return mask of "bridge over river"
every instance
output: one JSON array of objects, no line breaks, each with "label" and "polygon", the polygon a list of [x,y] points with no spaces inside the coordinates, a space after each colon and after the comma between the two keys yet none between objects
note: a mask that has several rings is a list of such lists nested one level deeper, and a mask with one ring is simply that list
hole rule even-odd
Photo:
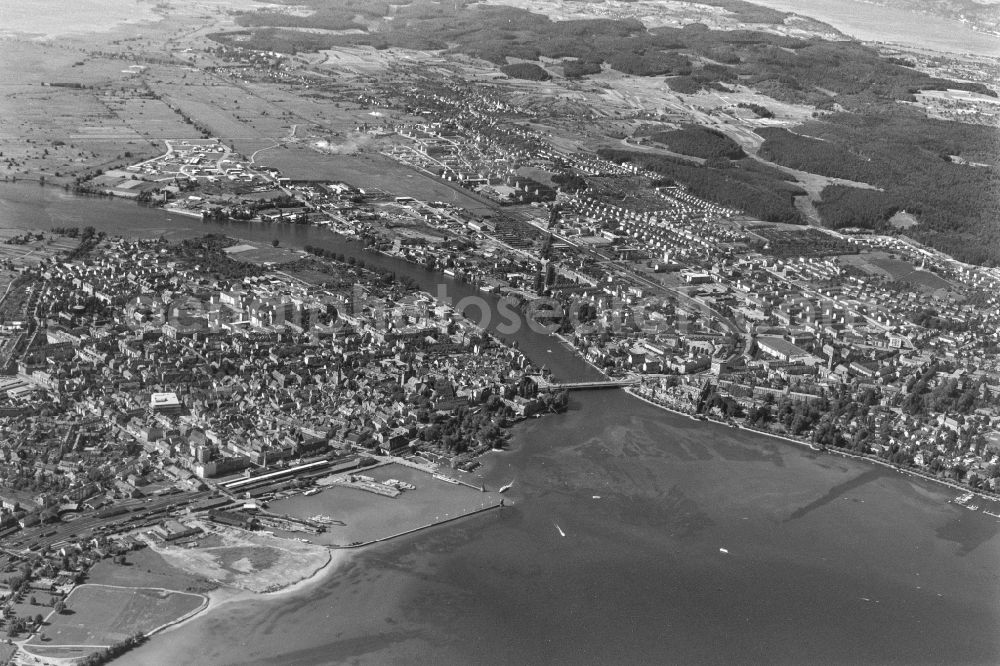
[{"label": "bridge over river", "polygon": [[538,375],[534,375],[530,377],[538,386],[540,390],[580,390],[593,389],[616,388],[638,385],[641,380],[637,377],[630,377],[614,379],[588,381],[566,382],[554,382]]}]

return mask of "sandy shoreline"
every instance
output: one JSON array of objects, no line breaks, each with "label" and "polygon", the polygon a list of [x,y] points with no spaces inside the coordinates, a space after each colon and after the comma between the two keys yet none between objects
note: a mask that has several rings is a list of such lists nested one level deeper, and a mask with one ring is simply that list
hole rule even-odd
[{"label": "sandy shoreline", "polygon": [[278,590],[259,593],[236,588],[223,586],[204,594],[208,601],[201,608],[185,617],[150,632],[147,636],[163,634],[182,627],[195,620],[203,618],[213,611],[228,604],[258,600],[270,600],[293,596],[323,582],[341,569],[353,557],[349,550],[328,548],[329,557],[325,563],[307,576]]}]

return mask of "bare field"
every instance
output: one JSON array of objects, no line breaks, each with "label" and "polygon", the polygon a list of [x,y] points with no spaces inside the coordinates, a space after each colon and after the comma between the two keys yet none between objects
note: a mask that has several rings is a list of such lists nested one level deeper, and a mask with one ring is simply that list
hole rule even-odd
[{"label": "bare field", "polygon": [[[503,80],[497,82],[511,91],[513,102],[542,111],[549,117],[539,123],[552,133],[550,141],[561,149],[572,150],[630,136],[636,127],[637,117],[648,123],[649,113],[658,121],[678,125],[693,122],[725,132],[751,154],[756,152],[763,140],[754,130],[759,127],[795,125],[811,118],[811,107],[784,103],[740,86],[733,86],[732,92],[703,91],[693,95],[678,94],[669,88],[662,77],[646,77],[626,75],[606,67],[602,72],[582,80],[562,79],[558,63],[551,63],[549,69],[557,75],[552,80],[543,82]],[[739,107],[740,103],[759,104],[774,113],[774,119],[761,119]],[[591,118],[601,118],[601,123],[594,123]]]},{"label": "bare field", "polygon": [[155,546],[154,548],[169,564],[193,575],[212,580],[224,585],[258,593],[280,589],[310,577],[330,562],[331,554],[326,548],[291,540],[256,534],[232,528],[222,528],[209,524],[202,524],[206,531],[214,532],[222,540],[212,539],[209,546],[191,548],[172,546]]},{"label": "bare field", "polygon": [[0,85],[39,86],[43,83],[58,82],[73,82],[88,86],[100,85],[110,80],[122,79],[121,70],[131,63],[92,54],[81,44],[74,44],[72,40],[62,41],[58,44],[26,40],[0,40],[0,62],[17,64],[15,66],[0,66]]},{"label": "bare field", "polygon": [[953,287],[948,281],[930,272],[918,269],[908,262],[889,258],[870,259],[870,263],[890,275],[892,279],[905,281],[930,290],[947,289]]}]

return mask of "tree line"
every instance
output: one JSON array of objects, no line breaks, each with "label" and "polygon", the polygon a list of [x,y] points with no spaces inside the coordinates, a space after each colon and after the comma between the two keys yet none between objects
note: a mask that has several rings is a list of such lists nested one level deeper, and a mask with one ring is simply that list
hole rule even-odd
[{"label": "tree line", "polygon": [[679,129],[655,133],[650,136],[652,140],[668,147],[671,151],[704,159],[724,159],[735,160],[743,158],[745,154],[740,145],[723,133],[717,130],[693,124],[689,124]]}]

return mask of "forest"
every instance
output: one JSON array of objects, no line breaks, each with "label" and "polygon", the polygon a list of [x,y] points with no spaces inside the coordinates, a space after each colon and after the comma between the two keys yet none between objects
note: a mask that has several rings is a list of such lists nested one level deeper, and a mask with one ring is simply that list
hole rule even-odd
[{"label": "forest", "polygon": [[[449,50],[505,66],[511,58],[536,61],[540,57],[575,60],[569,68],[573,76],[581,76],[603,63],[622,73],[643,76],[670,76],[666,84],[679,92],[693,92],[705,88],[723,89],[736,81],[783,101],[816,105],[825,108],[863,109],[892,100],[912,101],[917,90],[954,88],[994,95],[983,84],[940,80],[912,69],[901,60],[880,56],[874,49],[855,42],[804,39],[749,30],[712,30],[702,24],[650,29],[635,19],[588,19],[553,21],[544,15],[509,6],[424,1],[389,5],[358,0],[305,0],[316,11],[309,17],[268,11],[238,14],[237,20],[249,32],[215,34],[214,40],[253,48],[294,53],[348,45],[367,45],[382,49],[392,47],[426,50]],[[785,15],[735,0],[715,0],[708,3],[766,23],[780,23]],[[358,28],[355,34],[305,32],[290,28],[325,27],[334,30]],[[690,56],[713,61],[696,67]]]},{"label": "forest", "polygon": [[365,30],[364,24],[355,21],[355,16],[347,14],[341,9],[320,6],[313,14],[303,15],[266,10],[260,10],[252,12],[240,12],[236,14],[236,23],[243,27],[306,28],[328,30]]},{"label": "forest", "polygon": [[578,59],[567,60],[562,62],[563,74],[566,78],[580,78],[592,74],[596,74],[602,71],[601,63]]},{"label": "forest", "polygon": [[[907,235],[969,263],[1000,265],[1000,230],[995,223],[1000,214],[1000,136],[994,128],[930,119],[910,108],[899,107],[862,114],[839,113],[801,125],[793,131],[774,128],[757,130],[765,139],[758,155],[778,164],[822,175],[865,183],[878,189],[832,185],[823,189],[817,208],[825,224],[835,228],[857,226],[886,231],[890,217],[903,210],[915,216],[920,224],[907,230]],[[952,158],[959,157],[973,164],[960,164]]]},{"label": "forest", "polygon": [[737,160],[745,157],[745,153],[737,143],[720,131],[698,125],[690,124],[679,129],[656,133],[649,136],[652,140],[667,147],[670,151],[704,159],[722,159]]},{"label": "forest", "polygon": [[[509,6],[425,1],[388,5],[357,0],[306,0],[305,5],[317,8],[311,16],[297,16],[271,11],[238,14],[237,20],[248,32],[215,34],[216,41],[261,49],[294,53],[346,45],[367,45],[382,49],[392,47],[426,50],[447,50],[486,60],[502,67],[511,59],[536,60],[540,57],[575,60],[571,75],[580,77],[600,63],[627,74],[646,76],[670,76],[665,85],[680,92],[693,92],[705,88],[724,89],[728,85],[739,82],[782,101],[809,104],[829,109],[840,108],[860,110],[897,100],[912,101],[917,90],[953,88],[996,95],[983,84],[937,79],[908,67],[903,60],[880,56],[874,49],[855,42],[804,39],[749,30],[712,30],[701,24],[650,29],[635,19],[588,19],[553,21],[544,15]],[[714,0],[708,3],[766,23],[780,23],[785,15],[735,0]],[[359,28],[356,34],[316,33],[290,29],[304,27]],[[714,62],[694,66],[692,56]]]},{"label": "forest", "polygon": [[509,77],[514,78],[537,81],[543,81],[551,78],[548,72],[543,68],[533,63],[516,63],[500,67],[500,71]]},{"label": "forest", "polygon": [[692,70],[692,65],[689,59],[681,54],[659,51],[648,53],[632,51],[612,54],[608,60],[611,68],[622,73],[639,76],[678,75],[689,75]]},{"label": "forest", "polygon": [[774,118],[774,113],[767,108],[761,105],[753,103],[739,102],[736,107],[748,109],[760,118]]},{"label": "forest", "polygon": [[652,153],[608,148],[602,148],[597,152],[601,158],[620,163],[630,162],[660,174],[668,181],[683,184],[695,196],[737,209],[766,221],[799,224],[804,223],[794,204],[794,197],[805,193],[798,186],[780,178],[772,170],[756,169],[752,165],[734,162],[732,167],[715,166],[710,163],[702,166],[696,166],[678,159]]}]

